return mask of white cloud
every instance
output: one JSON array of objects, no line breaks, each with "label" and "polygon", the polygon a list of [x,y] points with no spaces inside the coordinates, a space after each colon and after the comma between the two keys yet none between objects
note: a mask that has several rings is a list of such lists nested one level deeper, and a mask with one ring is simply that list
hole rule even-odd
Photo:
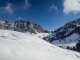
[{"label": "white cloud", "polygon": [[54,5],[54,4],[50,7],[50,11],[54,10],[59,11],[58,8],[59,7]]},{"label": "white cloud", "polygon": [[0,7],[0,12],[2,13],[13,14],[14,12],[14,10],[19,10],[21,8],[26,9],[30,7],[31,6],[28,0],[24,0],[24,3],[21,4],[20,2],[21,6],[20,5],[14,6],[16,5],[12,5],[12,3],[7,2],[7,5],[6,5],[2,7]]},{"label": "white cloud", "polygon": [[64,8],[63,11],[66,15],[67,14],[71,12],[75,14],[80,13],[80,0],[64,0],[63,5]]},{"label": "white cloud", "polygon": [[12,4],[8,2],[6,6],[2,7],[1,6],[1,10],[3,11],[3,13],[13,14]]},{"label": "white cloud", "polygon": [[25,9],[29,8],[31,6],[28,0],[24,0],[23,7]]}]

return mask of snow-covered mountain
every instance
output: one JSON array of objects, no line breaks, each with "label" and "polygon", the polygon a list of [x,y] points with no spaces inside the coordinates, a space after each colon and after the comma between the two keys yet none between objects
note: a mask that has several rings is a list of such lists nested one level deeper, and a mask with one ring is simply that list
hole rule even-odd
[{"label": "snow-covered mountain", "polygon": [[50,41],[53,43],[51,44],[54,44],[58,46],[61,46],[65,48],[68,46],[72,46],[71,47],[75,46],[75,45],[78,41],[79,39],[80,41],[80,18],[77,19],[73,21],[71,21],[67,23],[63,26],[54,31],[54,32],[46,37],[45,38]]},{"label": "snow-covered mountain", "polygon": [[80,60],[80,53],[64,49],[57,47],[39,38],[26,33],[22,33],[14,31],[6,30],[0,30],[0,60]]}]

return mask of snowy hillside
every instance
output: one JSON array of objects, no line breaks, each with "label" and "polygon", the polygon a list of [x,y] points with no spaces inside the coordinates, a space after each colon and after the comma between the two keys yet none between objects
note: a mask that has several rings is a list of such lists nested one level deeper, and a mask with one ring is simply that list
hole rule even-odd
[{"label": "snowy hillside", "polygon": [[68,47],[66,46],[74,47],[78,41],[79,39],[80,41],[80,18],[75,20],[74,20],[67,23],[63,26],[54,31],[53,33],[47,36],[46,36],[45,40],[48,39],[46,40],[51,41],[49,42],[58,46],[62,46],[64,48]]},{"label": "snowy hillside", "polygon": [[80,53],[72,51],[66,50],[67,49],[62,49],[53,45],[52,45],[45,41],[34,36],[31,36],[31,35],[18,32],[6,30],[0,30],[0,60],[80,60]]},{"label": "snowy hillside", "polygon": [[[60,47],[60,46],[64,48],[68,47],[66,46],[75,47],[77,42],[78,42],[79,38],[79,35],[74,33],[75,34],[73,34],[70,36],[65,39],[67,40],[63,40],[59,42],[59,40],[55,40],[51,43],[53,44]],[[70,40],[71,40],[71,41],[70,42]]]}]

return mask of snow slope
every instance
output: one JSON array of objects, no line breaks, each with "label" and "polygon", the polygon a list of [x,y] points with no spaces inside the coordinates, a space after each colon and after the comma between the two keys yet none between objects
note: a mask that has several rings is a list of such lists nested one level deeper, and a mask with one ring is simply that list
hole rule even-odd
[{"label": "snow slope", "polygon": [[49,35],[49,33],[38,33],[34,35],[38,37],[41,38],[45,37]]},{"label": "snow slope", "polygon": [[[73,34],[70,36],[66,38],[66,42],[65,40],[62,40],[60,43],[59,40],[55,40],[51,43],[57,46],[62,46],[60,47],[66,48],[68,46],[72,47],[76,46],[77,41],[78,43],[79,38],[79,34],[73,33],[75,34]],[[71,38],[71,42],[70,40]]]},{"label": "snow slope", "polygon": [[67,49],[62,49],[53,45],[52,45],[45,41],[34,36],[31,36],[31,35],[18,32],[6,30],[0,30],[0,60],[80,60],[80,53],[72,51],[66,50]]}]

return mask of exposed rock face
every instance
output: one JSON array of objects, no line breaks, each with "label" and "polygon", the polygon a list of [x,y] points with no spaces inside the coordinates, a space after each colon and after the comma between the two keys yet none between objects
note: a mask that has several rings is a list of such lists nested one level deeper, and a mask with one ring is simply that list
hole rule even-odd
[{"label": "exposed rock face", "polygon": [[35,33],[39,32],[38,33],[44,32],[44,30],[40,25],[32,23],[33,22],[22,20],[17,20],[19,21],[15,21],[14,26],[14,30],[17,31],[23,32],[27,31],[33,33],[37,34]]},{"label": "exposed rock face", "polygon": [[40,32],[44,32],[44,30],[40,25],[36,24],[34,24],[34,29],[38,31],[36,32],[42,33]]},{"label": "exposed rock face", "polygon": [[24,26],[25,22],[24,20],[17,20],[19,21],[15,21],[14,24],[14,29],[15,31],[24,32],[25,28],[25,24]]},{"label": "exposed rock face", "polygon": [[0,19],[0,29],[4,29],[8,28],[11,24],[11,22],[7,20]]},{"label": "exposed rock face", "polygon": [[23,19],[19,20],[18,20],[13,23],[9,22],[11,21],[0,19],[0,29],[11,29],[15,31],[24,32],[29,31],[27,32],[34,33],[36,34],[37,32],[40,33],[44,32],[44,30],[40,25],[32,23],[33,22],[22,20]]},{"label": "exposed rock face", "polygon": [[37,34],[36,33],[38,32],[37,29],[36,30],[34,26],[36,25],[29,21],[26,22],[27,29],[29,32]]}]

